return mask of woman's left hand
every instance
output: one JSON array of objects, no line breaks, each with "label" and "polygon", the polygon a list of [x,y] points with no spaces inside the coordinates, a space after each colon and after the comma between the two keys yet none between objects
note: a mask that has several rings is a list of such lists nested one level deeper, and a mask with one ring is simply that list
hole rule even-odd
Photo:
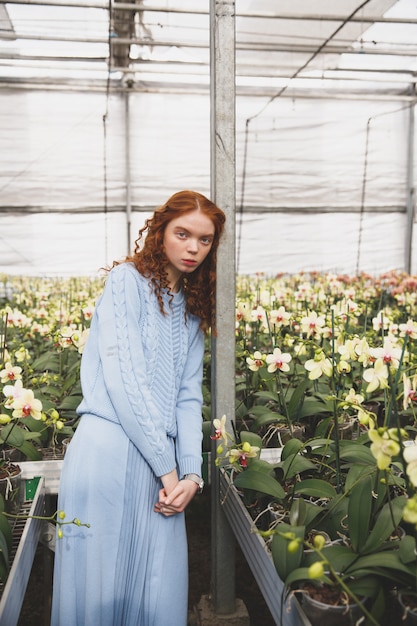
[{"label": "woman's left hand", "polygon": [[164,488],[161,489],[159,493],[159,501],[155,504],[154,509],[155,512],[160,513],[166,516],[171,516],[183,512],[189,503],[194,497],[196,494],[199,486],[194,482],[190,480],[181,480],[171,492],[168,497]]}]

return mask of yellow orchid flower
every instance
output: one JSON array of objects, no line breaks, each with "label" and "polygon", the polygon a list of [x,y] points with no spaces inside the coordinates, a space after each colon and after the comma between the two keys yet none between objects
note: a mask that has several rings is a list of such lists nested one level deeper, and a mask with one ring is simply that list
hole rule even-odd
[{"label": "yellow orchid flower", "polygon": [[386,429],[369,429],[368,435],[372,442],[370,449],[373,455],[377,461],[377,465],[380,470],[384,470],[388,468],[392,461],[392,457],[398,455],[400,451],[400,447],[399,443],[390,437],[390,432]]}]

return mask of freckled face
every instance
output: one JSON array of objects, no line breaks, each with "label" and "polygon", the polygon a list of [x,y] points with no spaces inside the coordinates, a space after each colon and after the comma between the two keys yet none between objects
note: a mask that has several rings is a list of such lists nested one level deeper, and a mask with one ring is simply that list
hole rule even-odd
[{"label": "freckled face", "polygon": [[166,227],[163,240],[165,253],[168,260],[168,282],[172,288],[182,275],[191,273],[200,266],[207,256],[211,249],[215,233],[214,225],[210,218],[199,210],[198,209],[170,221]]}]

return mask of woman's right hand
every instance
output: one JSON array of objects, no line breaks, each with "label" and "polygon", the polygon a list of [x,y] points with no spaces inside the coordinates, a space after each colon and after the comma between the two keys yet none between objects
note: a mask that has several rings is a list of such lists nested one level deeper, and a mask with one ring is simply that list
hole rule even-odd
[{"label": "woman's right hand", "polygon": [[163,485],[166,495],[169,495],[175,488],[178,484],[179,481],[178,478],[177,470],[175,469],[169,473],[162,476],[161,477],[161,481]]}]

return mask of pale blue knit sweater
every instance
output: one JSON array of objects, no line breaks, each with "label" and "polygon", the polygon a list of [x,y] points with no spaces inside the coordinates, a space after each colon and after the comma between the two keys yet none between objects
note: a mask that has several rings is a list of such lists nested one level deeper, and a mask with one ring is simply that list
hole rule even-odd
[{"label": "pale blue knit sweater", "polygon": [[83,399],[77,410],[80,415],[92,414],[121,425],[126,434],[149,464],[157,477],[165,474],[177,467],[180,477],[188,473],[201,474],[202,366],[204,339],[197,316],[185,315],[185,299],[183,293],[175,294],[170,306],[168,293],[163,296],[167,315],[162,315],[148,279],[144,278],[131,263],[123,263],[112,269],[108,276],[104,291],[97,304],[82,359],[81,376]]}]

